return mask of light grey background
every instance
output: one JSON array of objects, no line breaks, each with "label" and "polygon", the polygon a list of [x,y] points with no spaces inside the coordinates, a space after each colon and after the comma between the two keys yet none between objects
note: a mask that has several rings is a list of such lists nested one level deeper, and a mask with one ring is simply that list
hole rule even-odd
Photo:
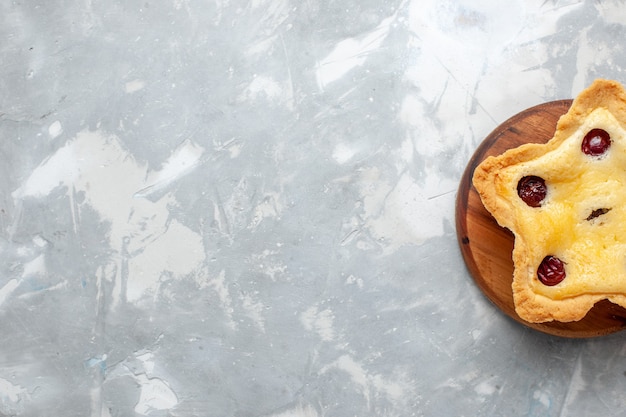
[{"label": "light grey background", "polygon": [[102,1],[88,0],[0,1],[0,416],[274,416],[626,416],[626,333],[590,340],[565,340],[531,331],[505,317],[486,300],[473,283],[459,254],[454,227],[454,199],[463,168],[482,139],[509,116],[541,102],[572,97],[598,76],[623,81],[626,10],[622,1],[391,0],[387,1],[224,0]]}]

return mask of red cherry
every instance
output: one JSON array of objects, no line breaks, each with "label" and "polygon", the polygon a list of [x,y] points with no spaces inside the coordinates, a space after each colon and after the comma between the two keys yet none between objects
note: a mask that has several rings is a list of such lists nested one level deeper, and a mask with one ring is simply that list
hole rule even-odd
[{"label": "red cherry", "polygon": [[538,268],[537,273],[538,278],[544,285],[549,286],[553,286],[558,284],[565,279],[566,275],[564,264],[560,259],[554,256],[550,255],[544,258]]},{"label": "red cherry", "polygon": [[587,133],[583,139],[581,146],[582,152],[588,155],[593,156],[597,156],[601,155],[607,151],[611,144],[610,135],[605,130],[596,128],[591,130]]},{"label": "red cherry", "polygon": [[530,207],[540,207],[542,202],[546,196],[547,192],[547,187],[543,178],[536,176],[525,176],[519,180],[517,187],[518,196]]}]

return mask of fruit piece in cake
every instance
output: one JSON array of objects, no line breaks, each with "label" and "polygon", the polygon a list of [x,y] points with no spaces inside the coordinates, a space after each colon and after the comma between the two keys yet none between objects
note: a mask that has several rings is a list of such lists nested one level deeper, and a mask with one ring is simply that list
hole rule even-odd
[{"label": "fruit piece in cake", "polygon": [[607,299],[626,308],[626,92],[620,83],[599,78],[576,97],[567,113],[559,119],[553,138],[545,144],[526,144],[497,156],[485,159],[475,170],[472,180],[484,205],[500,225],[511,230],[515,238],[513,253],[514,270],[512,289],[517,314],[527,322],[574,321],[582,319],[597,301]]}]

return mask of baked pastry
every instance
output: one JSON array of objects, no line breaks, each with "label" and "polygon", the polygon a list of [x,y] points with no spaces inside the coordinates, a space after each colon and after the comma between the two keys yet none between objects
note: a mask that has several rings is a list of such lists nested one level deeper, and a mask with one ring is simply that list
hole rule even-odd
[{"label": "baked pastry", "polygon": [[626,90],[616,81],[598,79],[576,97],[567,113],[559,119],[553,138],[545,144],[525,144],[495,157],[488,157],[474,171],[473,182],[485,207],[501,226],[513,231],[515,239],[513,254],[514,269],[512,289],[516,312],[524,320],[535,323],[553,321],[569,322],[582,319],[597,301],[605,299],[626,308]]}]

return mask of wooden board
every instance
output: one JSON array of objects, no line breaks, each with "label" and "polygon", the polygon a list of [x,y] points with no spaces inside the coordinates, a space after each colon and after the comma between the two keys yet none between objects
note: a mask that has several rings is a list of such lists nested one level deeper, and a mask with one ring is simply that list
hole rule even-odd
[{"label": "wooden board", "polygon": [[560,100],[539,105],[526,110],[514,116],[495,129],[480,145],[469,162],[460,183],[456,203],[456,219],[457,237],[466,265],[475,282],[487,297],[502,311],[520,323],[542,332],[563,337],[582,338],[606,335],[622,330],[626,327],[626,310],[606,300],[597,303],[581,321],[568,323],[554,322],[536,324],[524,321],[515,312],[511,287],[513,275],[512,251],[514,242],[513,234],[508,230],[501,227],[484,207],[477,192],[471,182],[474,168],[488,156],[501,154],[508,149],[516,147],[524,143],[545,143],[553,136],[559,117],[568,111],[572,100]]}]

